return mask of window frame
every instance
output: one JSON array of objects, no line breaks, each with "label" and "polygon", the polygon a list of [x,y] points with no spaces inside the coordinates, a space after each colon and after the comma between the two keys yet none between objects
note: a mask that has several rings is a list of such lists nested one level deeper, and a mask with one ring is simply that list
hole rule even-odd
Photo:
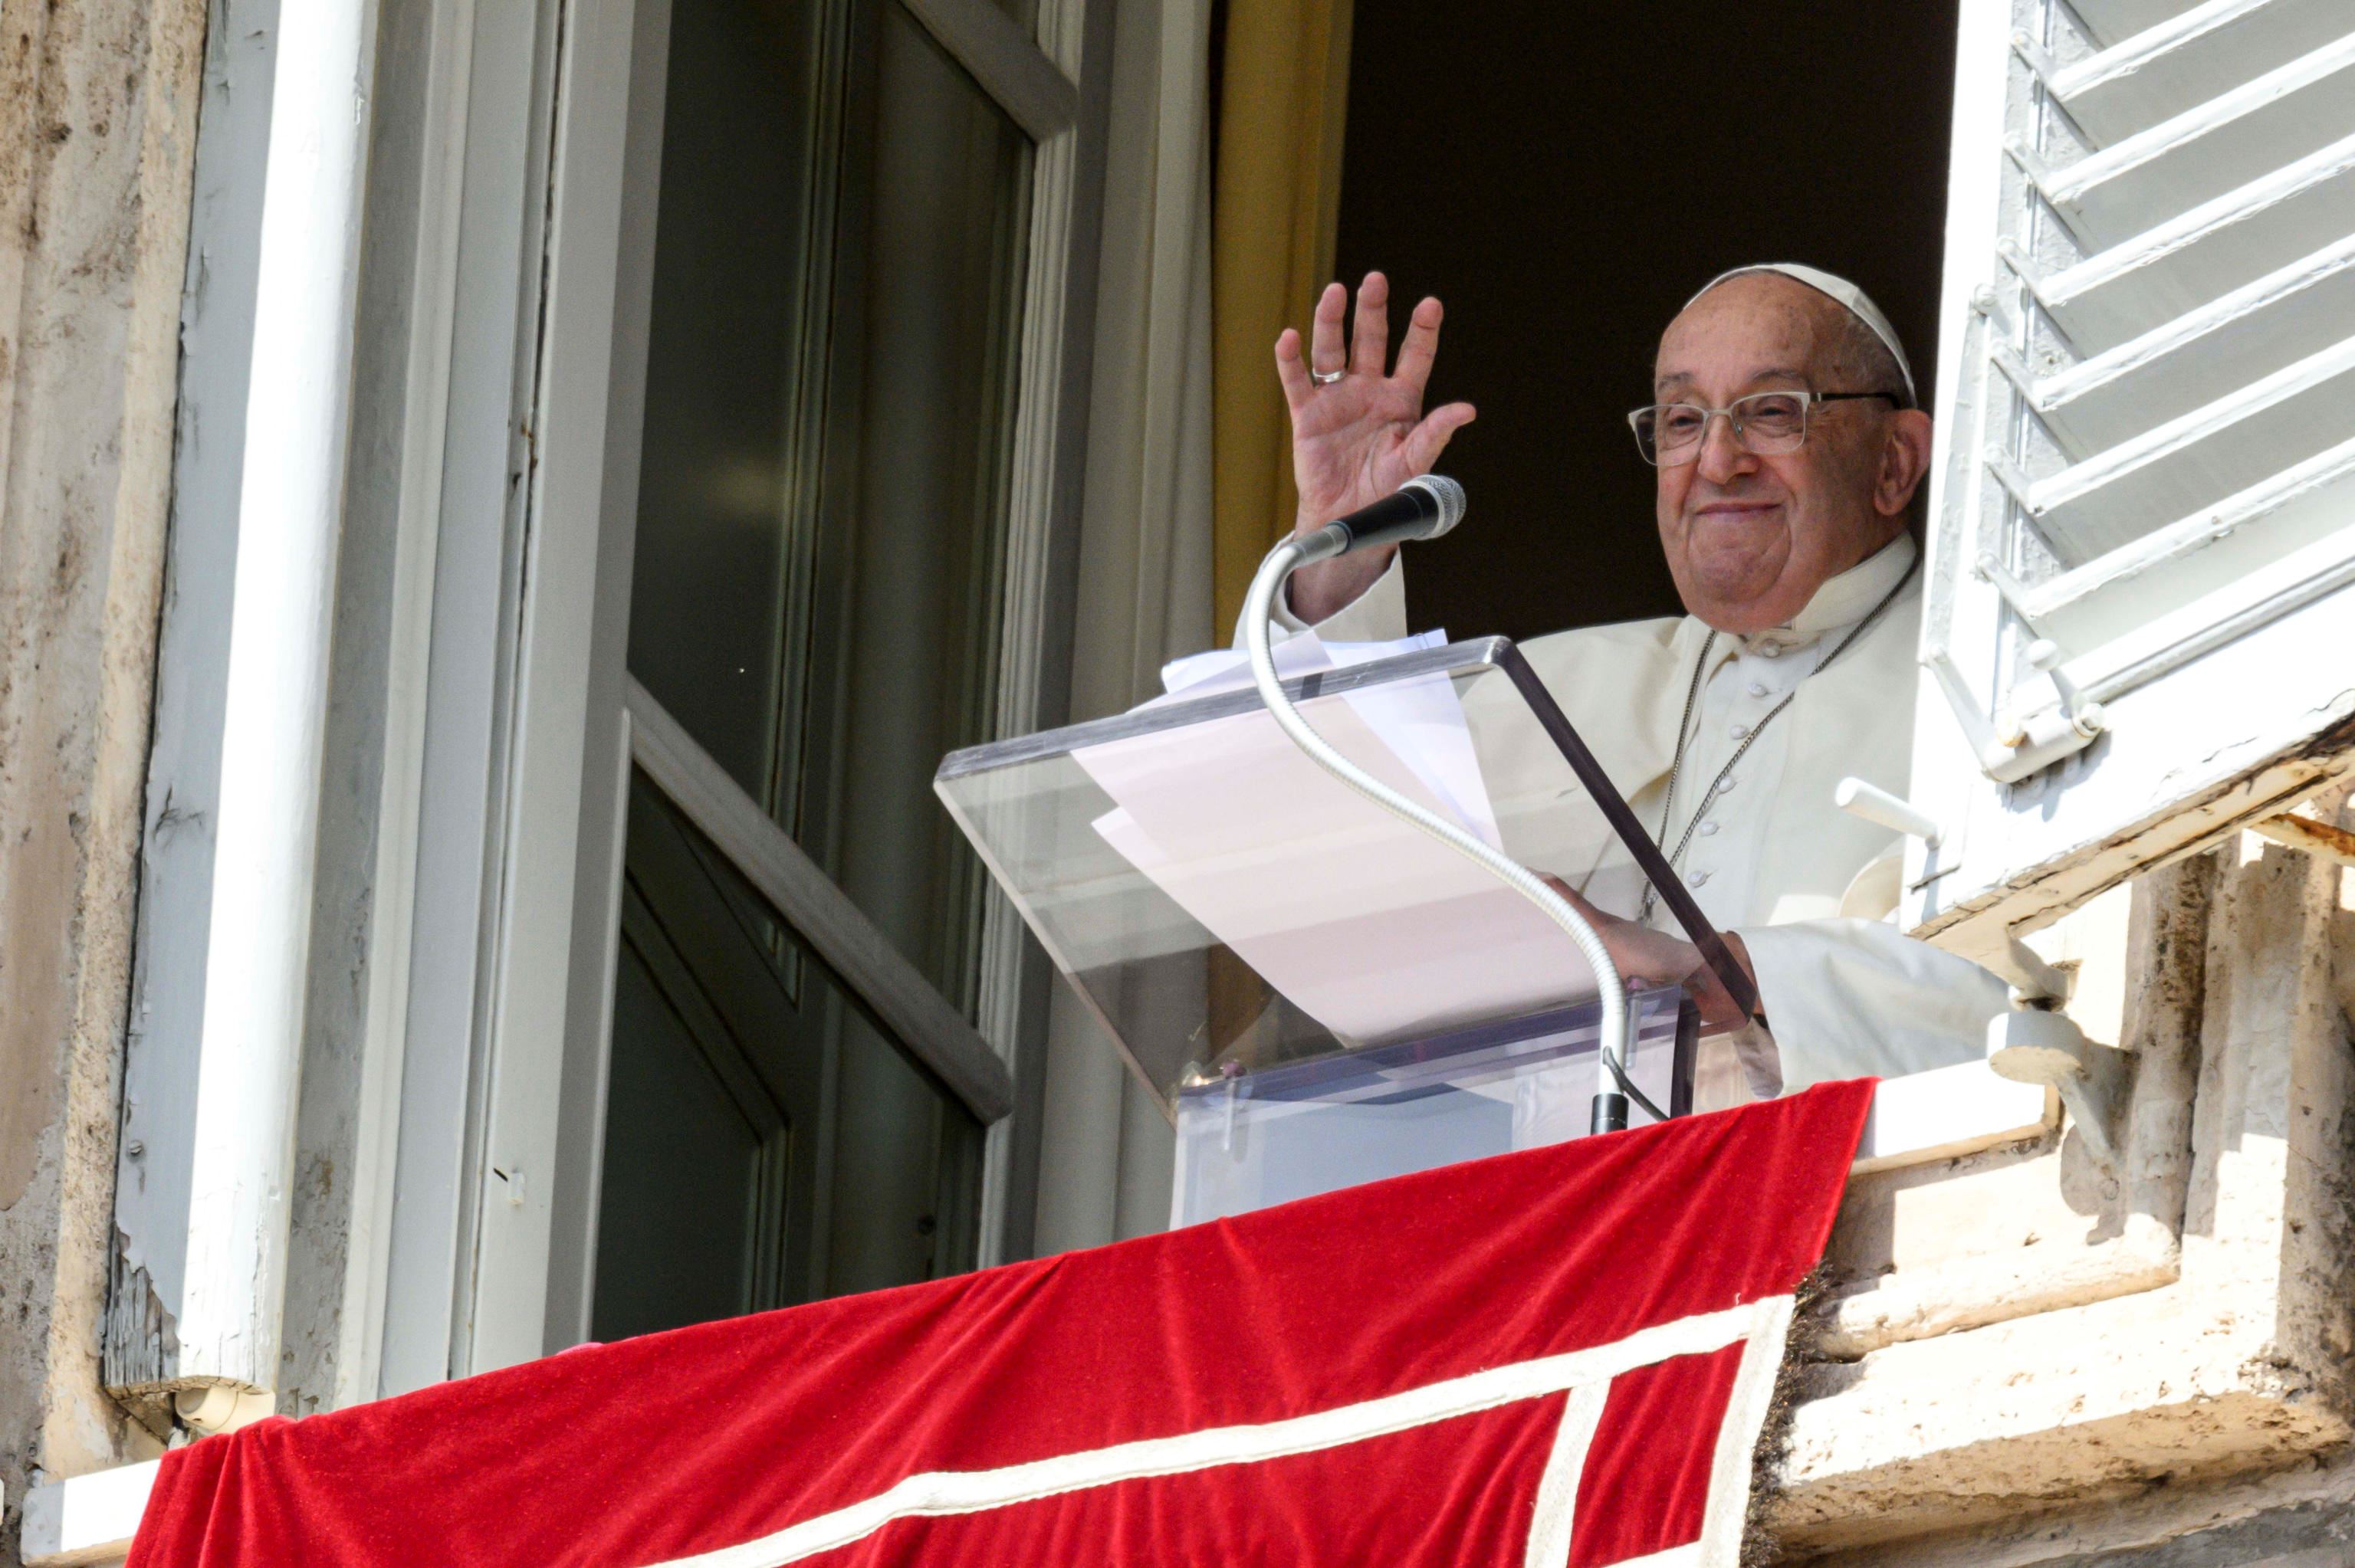
[{"label": "window frame", "polygon": [[[541,295],[523,290],[533,333],[518,341],[517,424],[530,434],[520,571],[528,591],[513,609],[513,673],[492,773],[499,841],[489,848],[464,1176],[447,1374],[480,1372],[562,1348],[587,1337],[625,797],[632,767],[658,760],[671,797],[710,823],[741,795],[696,747],[679,747],[650,698],[630,689],[624,661],[668,0],[569,0],[553,78]],[[1002,735],[1056,722],[1065,705],[1096,236],[1090,182],[1101,180],[1104,82],[1084,94],[1072,74],[1082,59],[1102,78],[1110,15],[1108,5],[1047,0],[1031,37],[986,0],[898,0],[1034,141],[996,729]],[[1017,919],[993,896],[984,927],[978,1034],[932,991],[815,868],[796,875],[789,841],[736,835],[797,927],[858,980],[862,960],[886,1004],[931,1015],[901,1034],[985,1120],[982,1262],[1027,1252],[1047,979]],[[997,1054],[985,1065],[965,1049],[986,1038]]]}]

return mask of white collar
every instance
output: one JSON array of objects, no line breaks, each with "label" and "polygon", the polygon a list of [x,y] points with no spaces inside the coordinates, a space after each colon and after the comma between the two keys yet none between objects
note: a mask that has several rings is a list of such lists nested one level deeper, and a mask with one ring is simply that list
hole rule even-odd
[{"label": "white collar", "polygon": [[1741,652],[1774,654],[1808,645],[1828,632],[1843,630],[1862,620],[1896,588],[1913,567],[1918,552],[1910,532],[1903,532],[1866,559],[1825,581],[1800,611],[1786,623],[1757,632],[1730,637],[1729,641]]}]

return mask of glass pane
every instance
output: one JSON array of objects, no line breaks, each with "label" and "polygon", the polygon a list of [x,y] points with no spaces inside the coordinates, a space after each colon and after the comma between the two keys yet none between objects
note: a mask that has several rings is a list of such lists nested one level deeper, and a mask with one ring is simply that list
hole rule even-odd
[{"label": "glass pane", "polygon": [[809,547],[820,483],[820,430],[830,349],[831,233],[838,132],[826,119],[826,78],[840,75],[826,6],[747,0],[675,0],[648,349],[629,662],[633,672],[739,783],[792,826],[791,800],[779,790],[795,774],[805,679]]},{"label": "glass pane", "polygon": [[779,955],[805,951],[736,870],[641,777],[631,796],[620,962],[615,993],[592,1332],[601,1340],[837,1294],[924,1280],[973,1266],[982,1130],[967,1112],[886,1039],[815,961],[804,958],[796,993]]},{"label": "glass pane", "polygon": [[[820,565],[819,642],[838,682],[839,725],[812,742],[804,843],[953,1002],[971,1007],[984,879],[928,788],[940,757],[993,734],[1016,370],[1030,148],[1020,131],[898,4],[879,14],[870,208],[867,212],[857,465],[845,515],[855,559]],[[820,772],[834,792],[819,800]]]},{"label": "glass pane", "polygon": [[1031,149],[1026,137],[895,0],[676,0],[656,245],[630,645],[632,673],[955,1002],[970,1004],[981,878],[927,789],[938,757],[992,733]]},{"label": "glass pane", "polygon": [[[628,657],[631,672],[949,998],[970,1013],[977,989],[982,876],[928,789],[937,758],[993,730],[1031,147],[1018,129],[894,0],[673,0]],[[641,783],[632,802],[595,1313],[600,1334],[925,1277],[972,1265],[981,1128],[873,1026],[714,852]]]},{"label": "glass pane", "polygon": [[[1181,1088],[1174,1097],[1177,1139],[1173,1224],[1192,1224],[1448,1163],[1587,1136],[1597,1077],[1592,1018],[1555,1031],[1529,1031],[1508,1024],[1305,1061]],[[1696,1043],[1676,991],[1655,990],[1634,997],[1640,1025],[1627,1065],[1637,1086],[1673,1116],[1686,1110]],[[1639,1107],[1630,1107],[1630,1126],[1654,1119]]]},{"label": "glass pane", "polygon": [[791,1132],[773,1105],[738,1098],[715,1057],[738,1048],[689,977],[679,973],[675,954],[648,948],[625,933],[617,974],[610,1086],[611,1100],[624,1112],[608,1123],[600,1243],[618,1265],[601,1269],[594,1306],[594,1335],[602,1340],[752,1311],[779,1303],[775,1271],[762,1268],[785,1235],[769,1209],[790,1159]]}]

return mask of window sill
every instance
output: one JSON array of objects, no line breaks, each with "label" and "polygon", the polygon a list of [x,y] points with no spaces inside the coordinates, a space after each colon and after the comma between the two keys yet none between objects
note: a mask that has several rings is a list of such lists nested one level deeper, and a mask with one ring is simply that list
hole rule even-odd
[{"label": "window sill", "polygon": [[27,1568],[80,1568],[120,1563],[127,1554],[162,1461],[151,1460],[33,1486],[24,1498],[21,1551]]}]

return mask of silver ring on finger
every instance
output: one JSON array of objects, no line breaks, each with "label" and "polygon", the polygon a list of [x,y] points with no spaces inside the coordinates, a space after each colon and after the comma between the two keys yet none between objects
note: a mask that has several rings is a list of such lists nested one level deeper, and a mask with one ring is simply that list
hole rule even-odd
[{"label": "silver ring on finger", "polygon": [[1339,381],[1345,377],[1347,372],[1345,368],[1328,372],[1312,371],[1312,381],[1318,386],[1331,385]]}]

